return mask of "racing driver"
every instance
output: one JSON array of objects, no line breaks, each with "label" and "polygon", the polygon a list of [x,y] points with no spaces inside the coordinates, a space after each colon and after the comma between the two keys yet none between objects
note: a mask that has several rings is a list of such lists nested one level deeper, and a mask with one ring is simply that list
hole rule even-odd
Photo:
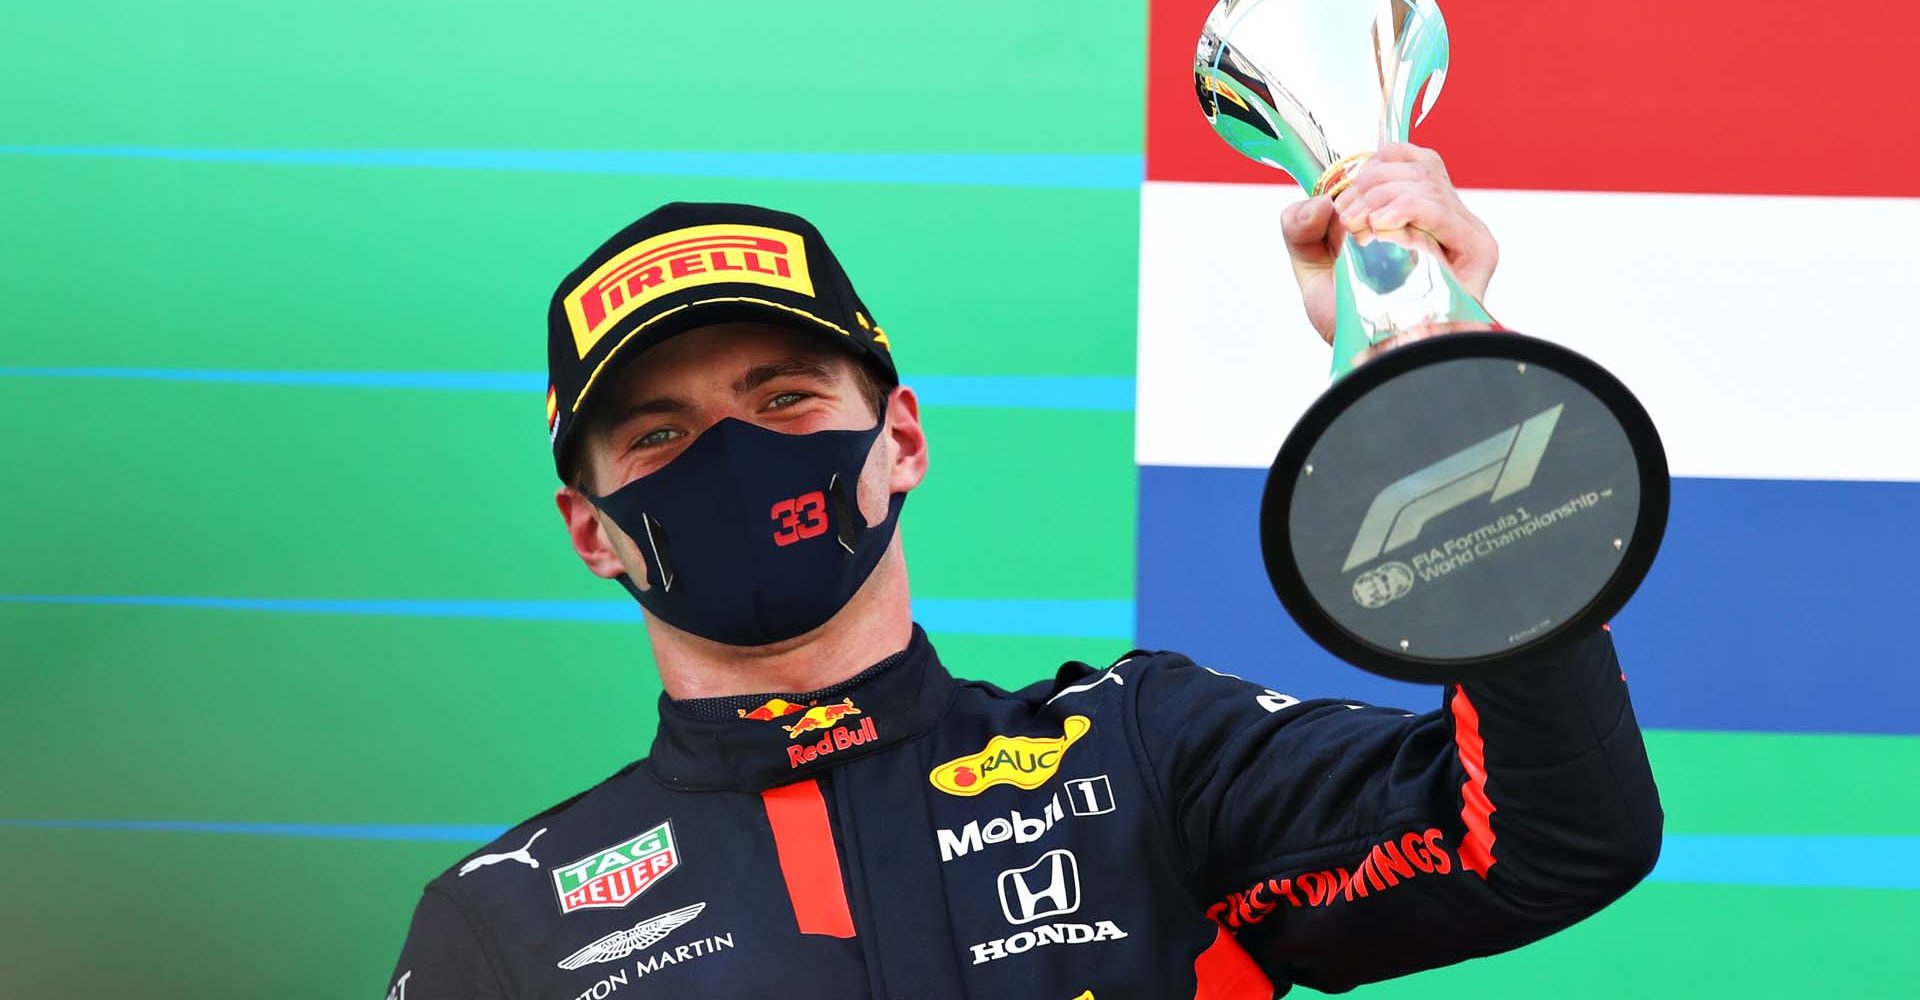
[{"label": "racing driver", "polygon": [[[640,604],[664,691],[650,755],[519,825],[426,885],[389,988],[390,998],[895,1000],[1195,998],[1265,1000],[1298,984],[1329,992],[1514,948],[1584,919],[1637,884],[1658,856],[1663,814],[1609,634],[1600,630],[1512,675],[1445,687],[1438,709],[1421,715],[1333,700],[1301,700],[1195,664],[1177,653],[1136,651],[1101,669],[1075,661],[1018,692],[953,678],[912,616],[898,518],[930,459],[914,391],[899,383],[887,335],[813,225],[792,215],[744,205],[670,203],[621,229],[561,281],[550,303],[548,418],[565,530],[589,571],[620,582]],[[1310,316],[1325,337],[1332,324],[1330,232],[1416,226],[1435,237],[1468,290],[1482,296],[1497,257],[1491,234],[1461,203],[1435,155],[1405,144],[1381,150],[1340,197],[1296,204],[1281,222]]]}]

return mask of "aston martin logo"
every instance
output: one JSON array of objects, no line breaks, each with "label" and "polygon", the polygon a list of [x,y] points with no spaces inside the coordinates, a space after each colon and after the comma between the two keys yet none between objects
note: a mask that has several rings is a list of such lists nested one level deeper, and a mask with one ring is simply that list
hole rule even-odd
[{"label": "aston martin logo", "polygon": [[590,964],[617,960],[658,943],[678,928],[689,922],[701,913],[707,903],[701,902],[649,918],[630,928],[610,934],[581,949],[558,963],[560,969],[575,970]]}]

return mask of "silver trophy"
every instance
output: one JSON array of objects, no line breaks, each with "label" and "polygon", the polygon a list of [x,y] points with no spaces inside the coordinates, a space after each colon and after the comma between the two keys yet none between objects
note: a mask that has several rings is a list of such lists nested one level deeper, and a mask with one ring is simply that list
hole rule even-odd
[{"label": "silver trophy", "polygon": [[[1459,681],[1534,661],[1546,647],[1587,633],[1617,613],[1649,570],[1665,530],[1670,484],[1661,442],[1644,408],[1616,378],[1577,353],[1502,329],[1451,273],[1431,235],[1413,228],[1344,235],[1337,257],[1333,383],[1300,420],[1279,452],[1268,480],[1261,517],[1263,555],[1278,596],[1305,632],[1343,659],[1387,676],[1423,682]],[[1194,58],[1196,96],[1213,129],[1240,153],[1292,176],[1309,194],[1338,194],[1379,145],[1404,140],[1437,101],[1448,69],[1448,31],[1434,0],[1221,0],[1207,18]]]}]

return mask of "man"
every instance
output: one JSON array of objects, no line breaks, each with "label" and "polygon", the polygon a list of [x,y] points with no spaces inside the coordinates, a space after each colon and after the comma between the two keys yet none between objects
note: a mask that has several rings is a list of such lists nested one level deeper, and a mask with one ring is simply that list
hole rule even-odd
[{"label": "man", "polygon": [[[556,497],[576,552],[594,574],[620,580],[641,604],[665,693],[651,755],[514,829],[428,885],[394,975],[391,998],[776,997],[789,998],[1266,998],[1298,984],[1331,991],[1520,946],[1590,915],[1639,881],[1656,858],[1662,821],[1656,793],[1609,637],[1601,632],[1515,676],[1447,688],[1441,709],[1422,716],[1336,701],[1301,701],[1161,653],[1134,652],[1103,671],[1077,662],[1019,693],[950,678],[912,618],[897,518],[929,462],[914,392],[898,383],[887,338],[813,227],[797,217],[746,206],[668,205],[626,227],[560,283],[550,310],[550,431],[563,486]],[[1310,315],[1324,335],[1331,328],[1331,227],[1419,227],[1441,243],[1469,290],[1483,294],[1496,252],[1429,152],[1402,145],[1383,150],[1339,199],[1297,205],[1282,224]]]}]

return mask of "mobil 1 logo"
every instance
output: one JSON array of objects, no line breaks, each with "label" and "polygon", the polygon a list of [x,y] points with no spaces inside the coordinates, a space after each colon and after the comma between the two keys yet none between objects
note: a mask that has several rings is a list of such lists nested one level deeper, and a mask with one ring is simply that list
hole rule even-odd
[{"label": "mobil 1 logo", "polygon": [[1037,812],[1014,809],[1005,814],[985,820],[972,820],[957,830],[942,828],[936,831],[942,861],[946,862],[993,845],[1004,843],[1028,844],[1039,840],[1068,816],[1087,817],[1103,815],[1114,811],[1114,798],[1108,775],[1102,775],[1066,781]]}]

